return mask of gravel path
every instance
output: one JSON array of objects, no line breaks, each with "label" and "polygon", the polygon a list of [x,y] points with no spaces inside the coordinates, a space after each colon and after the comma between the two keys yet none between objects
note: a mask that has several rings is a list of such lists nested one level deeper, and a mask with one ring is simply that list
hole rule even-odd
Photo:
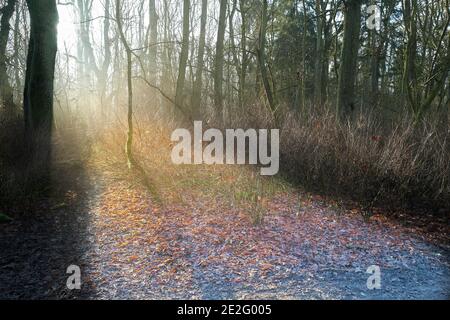
[{"label": "gravel path", "polygon": [[[35,211],[26,213],[11,223],[0,225],[0,299],[288,299],[448,299],[450,295],[450,270],[448,246],[433,240],[433,236],[382,216],[375,216],[368,221],[350,212],[338,214],[323,202],[312,200],[299,207],[297,195],[283,194],[269,201],[270,211],[261,227],[253,225],[246,216],[224,204],[223,199],[203,199],[197,196],[185,197],[182,204],[170,205],[161,210],[155,209],[146,193],[123,182],[110,182],[105,186],[98,181],[92,181],[82,192],[66,192],[63,203],[52,201],[43,202]],[[82,290],[69,292],[66,287],[66,270],[69,265],[79,265],[82,272]],[[367,268],[374,264],[381,268],[381,290],[367,290]],[[438,229],[448,233],[448,224]]]}]

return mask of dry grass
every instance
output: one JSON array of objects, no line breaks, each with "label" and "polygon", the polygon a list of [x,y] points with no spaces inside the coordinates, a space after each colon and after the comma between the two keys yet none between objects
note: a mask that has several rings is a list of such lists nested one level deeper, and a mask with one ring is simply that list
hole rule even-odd
[{"label": "dry grass", "polygon": [[450,153],[449,134],[440,134],[433,124],[426,122],[414,125],[413,120],[406,118],[394,125],[383,124],[369,115],[360,116],[353,125],[339,125],[331,113],[325,111],[300,119],[293,116],[287,118],[282,135],[282,165],[285,171],[298,182],[325,193],[344,196],[364,202],[369,206],[376,205],[410,207],[422,206],[435,209],[448,207],[450,203]]},{"label": "dry grass", "polygon": [[[266,211],[264,204],[266,199],[291,188],[286,182],[274,178],[262,177],[250,166],[206,165],[173,165],[171,158],[173,144],[170,140],[171,132],[177,125],[173,124],[169,126],[161,123],[156,120],[149,122],[139,122],[135,133],[134,150],[134,156],[138,162],[145,170],[159,196],[165,204],[172,203],[183,203],[184,195],[205,197],[213,201],[217,199],[228,204],[230,208],[237,207],[242,211],[247,213],[255,224],[262,223]],[[104,172],[109,172],[117,179],[128,179],[132,185],[142,183],[142,177],[138,173],[134,173],[127,170],[124,148],[126,140],[125,129],[119,125],[103,132],[95,147],[97,153],[96,160],[96,166]]]},{"label": "dry grass", "polygon": [[[384,123],[369,115],[362,115],[351,125],[342,125],[336,122],[333,113],[326,110],[303,116],[285,110],[280,147],[282,176],[288,179],[260,177],[253,168],[246,166],[177,166],[172,164],[170,156],[173,145],[169,138],[173,129],[187,126],[174,122],[160,121],[147,113],[135,115],[136,125],[134,148],[135,157],[142,165],[165,202],[181,201],[183,192],[197,192],[212,198],[217,197],[228,199],[231,204],[246,207],[256,222],[262,220],[257,212],[264,199],[291,188],[291,183],[305,187],[312,191],[359,201],[366,207],[376,206],[409,208],[418,206],[431,210],[448,209],[450,202],[450,164],[449,135],[440,134],[433,122],[425,122],[415,126],[412,120],[405,116],[400,122]],[[117,177],[129,179],[124,150],[126,128],[117,122],[102,129],[95,147],[100,157],[95,157],[106,170],[112,169]],[[227,128],[275,128],[270,112],[259,105],[254,105],[244,110],[238,111],[232,116],[227,116],[224,123],[210,118],[205,120],[210,127]],[[139,184],[140,177],[133,174],[131,181]]]},{"label": "dry grass", "polygon": [[[186,125],[159,120],[149,112],[137,109],[134,148],[135,158],[143,167],[163,202],[183,201],[183,193],[200,194],[213,199],[219,197],[234,206],[240,206],[251,215],[254,223],[261,223],[264,215],[264,199],[291,189],[291,182],[313,191],[359,201],[365,206],[407,207],[420,206],[430,209],[448,208],[450,203],[450,166],[449,135],[441,134],[432,123],[426,122],[416,126],[408,117],[394,125],[380,122],[370,115],[360,116],[353,125],[342,125],[337,123],[332,113],[325,110],[301,117],[296,113],[284,110],[285,115],[281,133],[281,176],[289,179],[261,177],[256,170],[248,166],[189,166],[177,166],[172,164],[170,157],[173,145],[170,138],[173,129]],[[66,115],[57,119],[54,141],[54,162],[55,166],[81,167],[88,163],[118,179],[128,179],[132,185],[142,182],[141,175],[128,172],[124,149],[126,138],[126,127],[118,119],[106,123],[88,117],[84,120],[74,115]],[[0,198],[3,208],[33,196],[31,190],[43,190],[46,186],[35,186],[32,177],[42,169],[42,163],[23,156],[27,154],[22,137],[22,120],[1,124],[3,129],[0,135]],[[238,110],[219,121],[214,121],[211,117],[205,121],[210,127],[225,128],[275,128],[271,115],[267,109],[255,104],[244,110]]]}]

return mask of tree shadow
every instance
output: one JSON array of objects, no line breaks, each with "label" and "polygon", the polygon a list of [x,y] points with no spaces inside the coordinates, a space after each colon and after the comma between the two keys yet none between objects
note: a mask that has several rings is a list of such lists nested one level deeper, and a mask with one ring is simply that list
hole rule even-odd
[{"label": "tree shadow", "polygon": [[[95,294],[95,286],[87,279],[83,279],[83,271],[89,267],[89,254],[91,247],[92,234],[90,228],[90,215],[91,195],[95,186],[87,174],[85,165],[82,160],[70,159],[70,155],[78,152],[74,144],[69,149],[65,148],[56,151],[58,154],[51,164],[51,186],[48,190],[37,197],[33,197],[21,203],[16,202],[13,212],[13,221],[5,224],[0,224],[0,299],[12,300],[19,299],[33,300],[48,299],[64,299],[87,298]],[[80,266],[81,272],[81,290],[69,290],[67,286],[67,279],[72,274],[67,274],[67,268],[72,265]],[[48,188],[44,185],[40,185],[41,188]]]}]

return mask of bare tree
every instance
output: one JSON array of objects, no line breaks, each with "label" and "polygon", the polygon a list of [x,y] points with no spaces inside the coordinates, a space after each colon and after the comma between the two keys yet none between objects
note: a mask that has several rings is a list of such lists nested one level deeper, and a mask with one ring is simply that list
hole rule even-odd
[{"label": "bare tree", "polygon": [[359,42],[361,23],[361,0],[349,0],[344,3],[344,35],[341,59],[341,64],[339,74],[338,97],[338,102],[337,109],[341,119],[350,119],[356,106],[355,97],[355,87],[357,68],[357,61],[359,46]]},{"label": "bare tree", "polygon": [[224,64],[224,41],[226,25],[226,20],[227,0],[220,0],[219,24],[218,29],[216,47],[215,61],[214,70],[214,99],[216,111],[219,116],[223,111],[223,86]]},{"label": "bare tree", "polygon": [[17,0],[8,0],[6,5],[0,9],[0,12],[2,15],[0,22],[0,90],[2,102],[5,109],[5,113],[7,116],[11,116],[15,110],[16,106],[14,102],[14,98],[13,89],[10,83],[7,71],[7,64],[6,49],[10,33],[10,21],[13,15]]},{"label": "bare tree", "polygon": [[202,117],[200,113],[201,105],[202,88],[204,67],[205,44],[206,40],[206,26],[207,18],[208,4],[207,0],[202,0],[202,4],[201,21],[199,42],[197,63],[197,67],[192,97],[192,105],[193,117],[196,119],[201,119]]},{"label": "bare tree", "polygon": [[156,9],[156,0],[149,0],[149,16],[150,20],[149,29],[149,51],[150,79],[155,82],[156,78],[156,74],[157,70],[156,66],[157,60],[157,53],[158,23],[158,17]]},{"label": "bare tree", "polygon": [[266,34],[268,19],[268,0],[263,0],[262,10],[261,14],[261,18],[259,34],[259,41],[257,51],[257,57],[259,69],[269,106],[273,114],[276,116],[276,106],[274,96],[267,69],[266,60]]},{"label": "bare tree", "polygon": [[189,16],[190,12],[190,0],[184,0],[183,9],[183,30],[182,45],[179,62],[178,78],[177,82],[176,91],[175,104],[178,106],[184,106],[184,92],[186,73],[187,62],[189,53],[189,42],[190,20]]},{"label": "bare tree", "polygon": [[314,80],[314,99],[316,104],[322,104],[323,100],[322,93],[323,71],[324,49],[323,30],[324,30],[323,16],[324,12],[323,8],[324,0],[316,0],[316,6],[315,4],[316,14],[316,50]]},{"label": "bare tree", "polygon": [[120,0],[116,0],[116,19],[117,27],[121,42],[126,52],[127,60],[127,79],[128,101],[128,129],[126,147],[126,152],[128,163],[128,167],[131,169],[134,164],[134,160],[132,151],[133,139],[133,133],[134,129],[133,124],[133,93],[132,70],[132,57],[133,53],[131,48],[126,38],[123,28],[121,12],[122,9]]},{"label": "bare tree", "polygon": [[24,103],[25,121],[28,134],[30,138],[39,132],[41,145],[41,150],[49,156],[50,148],[50,142],[53,120],[53,102],[55,62],[57,50],[57,32],[58,14],[56,0],[43,0],[37,1],[31,0],[27,0],[31,23],[31,31],[28,52],[24,96]]}]

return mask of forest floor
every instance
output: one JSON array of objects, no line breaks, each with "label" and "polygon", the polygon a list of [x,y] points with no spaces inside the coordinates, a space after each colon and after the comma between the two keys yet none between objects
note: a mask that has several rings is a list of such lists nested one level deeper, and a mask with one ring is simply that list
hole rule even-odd
[{"label": "forest floor", "polygon": [[[141,184],[118,178],[110,172],[97,168],[70,167],[60,169],[54,175],[68,175],[65,180],[72,182],[55,189],[55,196],[41,201],[28,210],[21,208],[10,223],[0,224],[0,299],[306,299],[450,299],[449,220],[418,214],[373,212],[372,216],[365,218],[357,208],[336,206],[336,201],[293,188],[280,188],[264,197],[264,219],[258,223],[245,210],[228,199],[225,192],[209,193],[207,189],[225,184],[231,189],[239,184],[236,177],[226,175],[227,171],[219,170],[207,173],[211,184],[205,185],[198,179],[195,187],[189,185],[175,193],[177,201],[169,201],[163,205],[153,203],[151,195]],[[82,290],[69,291],[66,287],[67,269],[71,264],[80,266],[82,274]],[[381,290],[367,289],[367,268],[375,264],[381,268]]]}]

